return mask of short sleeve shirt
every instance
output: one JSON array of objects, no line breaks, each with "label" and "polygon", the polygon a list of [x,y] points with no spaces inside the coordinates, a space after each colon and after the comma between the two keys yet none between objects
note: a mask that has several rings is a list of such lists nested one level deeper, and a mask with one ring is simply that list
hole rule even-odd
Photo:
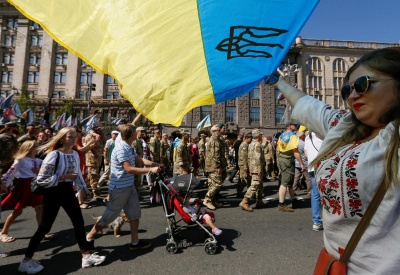
[{"label": "short sleeve shirt", "polygon": [[133,186],[134,182],[134,175],[127,172],[124,170],[122,163],[128,160],[132,166],[135,166],[135,159],[137,155],[134,151],[131,146],[124,141],[122,141],[117,143],[116,144],[111,156],[111,172],[110,179],[109,190],[124,188]]}]

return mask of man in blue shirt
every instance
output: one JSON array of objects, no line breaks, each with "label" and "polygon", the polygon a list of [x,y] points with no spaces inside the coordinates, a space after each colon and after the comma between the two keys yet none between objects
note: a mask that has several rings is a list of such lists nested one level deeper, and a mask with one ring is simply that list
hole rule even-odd
[{"label": "man in blue shirt", "polygon": [[[94,241],[96,233],[107,227],[109,223],[119,216],[122,209],[130,222],[131,230],[131,242],[129,248],[131,250],[146,248],[150,247],[151,243],[139,240],[138,235],[139,220],[141,215],[141,210],[138,195],[134,183],[134,175],[139,175],[149,173],[158,173],[160,169],[160,164],[139,157],[134,151],[131,146],[132,143],[137,137],[135,126],[131,124],[127,124],[120,127],[120,131],[121,141],[117,142],[111,156],[111,172],[109,188],[109,201],[103,214],[100,220],[97,221],[87,236],[87,241]],[[145,165],[152,167],[141,168]]]}]

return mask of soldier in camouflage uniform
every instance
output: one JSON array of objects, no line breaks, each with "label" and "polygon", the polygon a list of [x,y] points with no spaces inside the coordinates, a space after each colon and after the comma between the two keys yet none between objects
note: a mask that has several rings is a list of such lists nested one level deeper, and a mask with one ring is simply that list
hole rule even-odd
[{"label": "soldier in camouflage uniform", "polygon": [[274,166],[275,164],[275,150],[273,147],[272,143],[272,139],[271,137],[267,137],[267,139],[264,150],[264,154],[266,163],[265,169],[267,178],[270,180],[275,180],[276,177],[275,172]]},{"label": "soldier in camouflage uniform", "polygon": [[[131,146],[139,157],[142,158],[143,158],[143,138],[145,134],[145,128],[140,126],[136,128],[137,135],[137,139],[131,144]],[[135,175],[134,179],[134,183],[137,190],[139,188],[142,182],[141,181],[141,175]]]},{"label": "soldier in camouflage uniform", "polygon": [[85,156],[89,183],[92,189],[93,195],[93,199],[96,199],[99,195],[99,188],[98,184],[99,180],[99,169],[101,165],[106,138],[102,131],[98,126],[93,126],[93,132],[88,133],[85,138],[85,144],[90,143],[95,138],[96,142],[90,145],[90,149]]},{"label": "soldier in camouflage uniform", "polygon": [[222,207],[222,205],[216,201],[216,196],[221,187],[223,181],[226,177],[226,169],[225,148],[224,150],[225,143],[219,138],[220,132],[220,128],[218,125],[214,125],[211,129],[212,136],[211,137],[207,144],[206,151],[206,155],[205,168],[208,173],[208,191],[206,194],[203,204],[208,208],[212,210],[216,209],[216,207]]},{"label": "soldier in camouflage uniform", "polygon": [[177,146],[175,155],[174,168],[174,172],[173,170],[174,175],[179,175],[182,173],[181,168],[181,166],[188,167],[190,167],[191,159],[191,154],[188,146],[189,140],[189,136],[190,132],[186,129],[182,129],[181,132],[182,137],[181,140]]},{"label": "soldier in camouflage uniform", "polygon": [[251,182],[251,179],[249,174],[248,159],[248,147],[252,140],[252,136],[251,133],[250,133],[245,136],[245,140],[241,143],[238,152],[238,164],[239,168],[240,176],[237,186],[237,193],[238,197],[243,197],[242,193],[245,187],[249,187]]},{"label": "soldier in camouflage uniform", "polygon": [[206,150],[206,145],[205,147],[206,141],[206,136],[205,134],[201,134],[200,136],[200,140],[198,143],[198,147],[200,159],[199,160],[200,168],[202,169],[204,176],[205,174],[205,164],[206,154],[205,156]]},{"label": "soldier in camouflage uniform", "polygon": [[14,132],[18,134],[18,127],[16,123],[8,123],[4,126],[4,130],[2,134],[0,134],[0,172],[1,172],[0,176],[6,173],[13,163],[14,161],[14,157],[13,159],[14,154],[18,151],[19,145],[18,141],[17,140],[14,135]]},{"label": "soldier in camouflage uniform", "polygon": [[160,153],[161,147],[160,136],[160,132],[159,130],[155,130],[154,133],[154,138],[150,145],[150,153],[152,158],[154,162],[160,163]]},{"label": "soldier in camouflage uniform", "polygon": [[161,164],[162,164],[166,167],[166,171],[169,171],[169,166],[168,151],[170,146],[168,142],[168,135],[167,133],[163,133],[161,142],[160,143],[160,152]]},{"label": "soldier in camouflage uniform", "polygon": [[243,200],[239,205],[245,210],[250,212],[254,210],[249,206],[249,201],[253,195],[256,195],[256,207],[261,208],[266,205],[262,202],[263,192],[263,172],[265,164],[263,149],[261,144],[262,140],[262,132],[256,128],[252,133],[253,139],[249,146],[248,151],[248,160],[249,170],[251,178],[251,184],[245,195]]},{"label": "soldier in camouflage uniform", "polygon": [[221,123],[218,125],[220,128],[220,136],[219,134],[220,142],[221,140],[223,146],[222,147],[223,152],[221,153],[224,155],[224,159],[225,165],[224,163],[225,170],[225,174],[224,172],[225,177],[222,178],[222,183],[224,182],[227,176],[227,174],[226,169],[228,168],[229,158],[229,146],[227,142],[225,136],[224,138],[226,127],[223,123]]}]

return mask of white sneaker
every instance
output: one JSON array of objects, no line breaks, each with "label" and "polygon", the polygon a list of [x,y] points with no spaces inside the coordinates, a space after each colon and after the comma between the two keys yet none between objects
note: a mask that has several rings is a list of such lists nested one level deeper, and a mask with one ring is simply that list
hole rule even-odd
[{"label": "white sneaker", "polygon": [[313,224],[313,230],[315,231],[319,231],[323,230],[323,225],[321,224],[317,225],[319,224]]},{"label": "white sneaker", "polygon": [[43,270],[44,267],[41,265],[39,261],[32,259],[30,260],[23,260],[20,264],[18,268],[18,271],[22,273],[33,274],[35,274]]},{"label": "white sneaker", "polygon": [[85,268],[90,267],[93,265],[97,266],[98,265],[99,265],[104,261],[106,257],[104,256],[100,256],[96,253],[92,253],[94,254],[89,254],[86,256],[82,258],[82,268]]}]

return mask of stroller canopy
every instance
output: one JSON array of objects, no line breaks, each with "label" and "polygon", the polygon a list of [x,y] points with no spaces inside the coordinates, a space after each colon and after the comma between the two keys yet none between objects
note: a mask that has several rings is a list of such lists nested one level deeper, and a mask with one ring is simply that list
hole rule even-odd
[{"label": "stroller canopy", "polygon": [[181,192],[187,193],[191,193],[196,186],[198,185],[199,181],[190,173],[191,174],[187,174],[176,176],[171,184],[176,191]]}]

